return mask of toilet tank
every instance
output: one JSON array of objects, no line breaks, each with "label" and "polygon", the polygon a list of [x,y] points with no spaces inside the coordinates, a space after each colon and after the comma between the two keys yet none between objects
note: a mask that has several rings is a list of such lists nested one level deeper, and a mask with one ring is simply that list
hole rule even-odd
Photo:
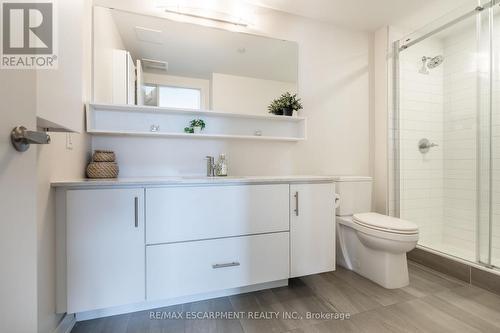
[{"label": "toilet tank", "polygon": [[339,199],[338,205],[336,209],[336,216],[345,216],[352,215],[357,213],[370,212],[371,210],[372,184],[372,178],[370,177],[345,176],[335,177],[335,189]]}]

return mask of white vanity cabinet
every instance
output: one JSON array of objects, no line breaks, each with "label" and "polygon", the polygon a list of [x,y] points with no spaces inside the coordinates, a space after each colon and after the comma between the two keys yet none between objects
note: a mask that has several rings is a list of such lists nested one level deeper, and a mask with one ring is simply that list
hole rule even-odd
[{"label": "white vanity cabinet", "polygon": [[144,203],[144,189],[138,189],[112,189],[70,190],[66,191],[66,229],[67,237],[66,241],[67,271],[67,313],[73,313],[145,301],[145,286]]},{"label": "white vanity cabinet", "polygon": [[248,177],[243,179],[210,179],[199,181],[179,180],[137,183],[126,183],[122,180],[71,184],[57,187],[57,251],[58,279],[57,312],[77,313],[79,320],[137,310],[164,306],[224,295],[286,285],[288,278],[334,270],[335,255],[334,182],[326,177],[310,182],[308,178],[292,181],[265,178],[253,180]]},{"label": "white vanity cabinet", "polygon": [[291,259],[290,266],[290,277],[296,277],[335,270],[335,209],[334,205],[335,195],[333,182],[324,184],[294,184],[290,185],[290,205],[291,209],[290,226],[290,247],[291,251],[290,255]]}]

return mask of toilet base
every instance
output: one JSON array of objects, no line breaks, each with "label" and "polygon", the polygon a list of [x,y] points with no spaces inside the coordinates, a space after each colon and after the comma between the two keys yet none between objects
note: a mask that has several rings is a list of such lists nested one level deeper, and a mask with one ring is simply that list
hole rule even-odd
[{"label": "toilet base", "polygon": [[357,231],[350,227],[342,224],[337,224],[337,263],[341,266],[353,271],[366,278],[388,289],[402,288],[409,284],[408,266],[407,262],[406,251],[398,252],[381,251],[365,245],[361,240]]},{"label": "toilet base", "polygon": [[409,277],[406,253],[400,254],[395,254],[376,251],[368,251],[362,258],[360,261],[360,266],[354,268],[354,271],[359,274],[388,289],[393,289],[405,287],[409,284]]}]

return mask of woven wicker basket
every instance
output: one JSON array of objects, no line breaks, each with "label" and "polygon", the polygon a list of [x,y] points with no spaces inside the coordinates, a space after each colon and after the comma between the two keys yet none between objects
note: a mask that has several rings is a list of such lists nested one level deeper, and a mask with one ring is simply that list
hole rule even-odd
[{"label": "woven wicker basket", "polygon": [[115,162],[115,154],[113,151],[105,150],[96,150],[93,155],[93,158],[92,158],[94,162]]},{"label": "woven wicker basket", "polygon": [[117,163],[113,162],[90,162],[86,170],[88,178],[117,178],[119,173],[119,168]]}]

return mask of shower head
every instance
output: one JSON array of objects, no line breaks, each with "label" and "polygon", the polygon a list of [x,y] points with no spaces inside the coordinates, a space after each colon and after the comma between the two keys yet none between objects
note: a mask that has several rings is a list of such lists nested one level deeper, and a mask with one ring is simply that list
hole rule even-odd
[{"label": "shower head", "polygon": [[422,63],[422,67],[420,68],[419,73],[424,74],[429,74],[429,70],[427,69],[433,69],[437,67],[444,62],[444,57],[441,55],[439,55],[434,57],[429,57],[425,56],[421,58]]},{"label": "shower head", "polygon": [[427,67],[430,69],[436,68],[438,66],[443,63],[444,59],[445,58],[441,55],[439,55],[432,58],[428,58]]}]

